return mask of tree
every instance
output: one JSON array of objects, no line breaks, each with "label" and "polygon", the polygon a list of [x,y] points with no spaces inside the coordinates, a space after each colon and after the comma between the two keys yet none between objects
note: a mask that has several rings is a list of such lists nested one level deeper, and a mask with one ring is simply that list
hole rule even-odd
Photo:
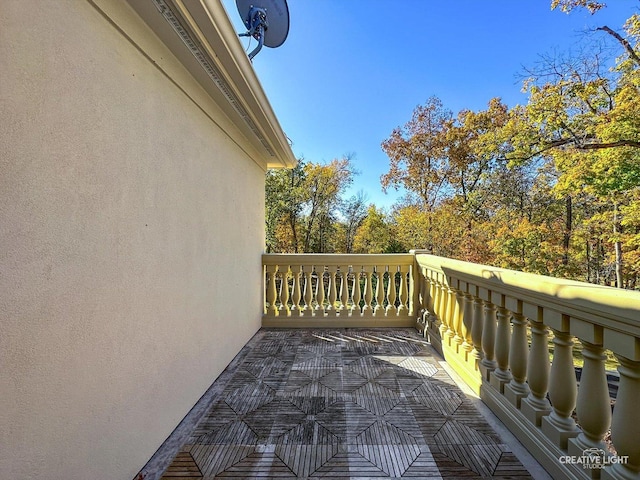
[{"label": "tree", "polygon": [[438,214],[422,209],[416,205],[407,205],[396,208],[392,215],[396,228],[396,234],[398,243],[403,246],[403,250],[407,251],[413,249],[425,249],[433,251],[434,241],[433,220],[433,216]]},{"label": "tree", "polygon": [[382,143],[382,147],[390,160],[389,172],[381,176],[381,184],[383,189],[403,187],[414,195],[420,205],[428,210],[432,210],[443,194],[443,190],[446,180],[446,133],[451,117],[451,112],[445,109],[440,99],[431,96],[424,105],[416,107],[410,120],[405,126],[394,129],[389,138]]},{"label": "tree", "polygon": [[[345,204],[342,198],[343,193],[351,183],[355,173],[348,157],[340,159],[336,159],[325,165],[300,160],[296,167],[289,169],[269,170],[266,175],[265,189],[266,203],[266,248],[268,252],[332,252],[342,248],[336,233],[343,228],[338,226],[337,222]],[[363,207],[359,209],[361,216]]]},{"label": "tree", "polygon": [[559,7],[563,12],[568,13],[574,9],[580,7],[587,9],[593,14],[605,6],[605,4],[601,2],[597,2],[592,0],[552,0],[551,5],[551,9],[555,9]]},{"label": "tree", "polygon": [[640,275],[640,188],[635,188],[629,195],[629,200],[628,204],[620,207],[620,211],[622,218],[620,222],[624,232],[621,237],[622,247],[627,253],[626,258],[628,284],[627,288],[637,288]]},{"label": "tree", "polygon": [[302,187],[306,196],[305,215],[305,230],[303,248],[304,252],[316,252],[323,253],[328,251],[327,241],[330,237],[330,229],[338,214],[341,203],[341,196],[353,180],[354,171],[349,156],[341,159],[335,159],[325,165],[309,163],[304,166],[305,178]]},{"label": "tree", "polygon": [[352,253],[353,249],[354,239],[357,229],[361,224],[367,214],[367,196],[361,189],[358,193],[342,203],[341,209],[341,213],[343,217],[344,245],[344,253]]},{"label": "tree", "polygon": [[393,237],[392,228],[384,212],[376,208],[372,203],[367,210],[367,214],[356,232],[354,240],[354,253],[390,253],[395,251],[395,243]]},{"label": "tree", "polygon": [[503,127],[508,119],[508,108],[498,99],[491,100],[486,111],[476,112],[464,109],[454,118],[436,97],[431,97],[425,105],[416,108],[410,121],[402,128],[396,128],[382,146],[390,160],[390,171],[381,178],[383,187],[402,186],[413,194],[403,206],[416,208],[433,215],[416,216],[411,208],[398,211],[398,231],[402,233],[402,243],[409,241],[408,233],[415,228],[409,225],[417,220],[426,222],[423,238],[413,238],[419,242],[436,243],[429,240],[440,234],[434,226],[442,212],[447,212],[449,227],[456,223],[464,226],[461,236],[457,237],[460,247],[455,249],[455,256],[468,260],[484,259],[485,255],[477,252],[484,250],[474,231],[474,223],[484,221],[487,214],[484,210],[486,201],[491,192],[489,179],[497,167],[504,164],[504,150],[510,144],[501,136]]},{"label": "tree", "polygon": [[[361,192],[347,200],[342,197],[354,174],[347,157],[324,166],[310,163],[299,166],[298,172],[279,173],[267,178],[267,249],[293,251],[382,253],[426,247],[438,255],[629,288],[638,288],[640,263],[640,15],[632,15],[619,32],[605,25],[594,32],[620,52],[616,60],[606,54],[607,48],[585,48],[580,55],[546,56],[528,75],[524,85],[529,102],[509,108],[496,97],[481,111],[463,110],[454,115],[435,96],[416,108],[407,124],[394,130],[381,146],[390,158],[389,171],[380,178],[383,189],[404,188],[409,194],[388,214],[372,205],[365,211],[366,200]],[[553,0],[552,7],[567,12],[584,7],[594,14],[605,5],[591,0]]]},{"label": "tree", "polygon": [[303,159],[299,159],[298,164],[292,169],[273,169],[267,171],[265,179],[266,234],[266,252],[292,252],[297,253],[299,249],[299,241],[298,234],[301,217],[305,202],[305,195],[304,184],[306,175],[305,170],[305,163]]},{"label": "tree", "polygon": [[[628,194],[640,185],[640,58],[637,53],[640,28],[640,19],[634,14],[624,25],[625,37],[606,25],[596,29],[604,32],[622,48],[622,55],[613,66],[609,66],[599,52],[580,58],[547,58],[542,68],[532,74],[525,84],[529,92],[529,101],[526,108],[513,112],[509,124],[515,135],[514,150],[507,155],[512,163],[523,163],[535,158],[543,157],[553,164],[559,175],[555,191],[567,200],[567,217],[570,218],[571,198],[586,193],[609,205],[612,226],[610,238],[614,246],[616,285],[622,287],[624,283],[621,214],[620,207],[628,203]],[[601,3],[575,0],[552,2],[552,8],[559,7],[568,12],[577,7],[589,8],[592,13],[603,7]],[[570,242],[570,238],[564,237],[565,248]]]}]

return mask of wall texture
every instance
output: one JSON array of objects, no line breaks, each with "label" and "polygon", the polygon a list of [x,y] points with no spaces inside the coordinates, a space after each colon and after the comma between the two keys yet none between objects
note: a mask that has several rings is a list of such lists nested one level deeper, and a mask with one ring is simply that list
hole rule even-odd
[{"label": "wall texture", "polygon": [[[263,169],[189,97],[89,1],[74,0],[0,2],[0,340],[0,478],[111,479],[132,478],[261,324],[261,257],[264,231]],[[199,91],[167,50],[163,57],[195,93]],[[152,43],[153,36],[131,10],[130,24]]]}]

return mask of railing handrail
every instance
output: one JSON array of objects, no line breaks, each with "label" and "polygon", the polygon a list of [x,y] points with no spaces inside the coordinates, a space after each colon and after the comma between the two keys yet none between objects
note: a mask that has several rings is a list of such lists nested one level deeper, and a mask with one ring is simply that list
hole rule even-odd
[{"label": "railing handrail", "polygon": [[441,272],[447,277],[468,282],[494,292],[498,292],[508,297],[512,297],[589,321],[597,325],[620,331],[633,336],[640,337],[640,292],[546,276],[467,262],[436,256],[415,250],[418,266],[425,266]]},{"label": "railing handrail", "polygon": [[265,253],[262,257],[263,265],[291,264],[324,265],[332,264],[341,265],[366,265],[371,266],[392,264],[396,265],[413,263],[414,257],[413,253],[375,254],[367,254],[313,253]]}]

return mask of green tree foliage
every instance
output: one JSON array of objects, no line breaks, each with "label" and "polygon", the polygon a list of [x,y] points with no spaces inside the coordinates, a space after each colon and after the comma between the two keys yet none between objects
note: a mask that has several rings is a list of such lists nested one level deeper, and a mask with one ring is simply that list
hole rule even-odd
[{"label": "green tree foliage", "polygon": [[360,190],[357,194],[342,202],[341,212],[343,220],[339,226],[340,234],[337,236],[344,239],[343,251],[346,253],[353,253],[355,236],[358,229],[367,215],[367,196]]},{"label": "green tree foliage", "polygon": [[393,236],[391,226],[383,211],[377,209],[374,205],[369,205],[366,216],[357,230],[354,240],[354,253],[389,253],[390,248]]},{"label": "green tree foliage", "polygon": [[506,165],[502,151],[508,144],[502,137],[502,130],[508,119],[508,108],[498,99],[492,99],[486,110],[478,112],[463,110],[455,116],[445,109],[439,99],[432,96],[425,105],[416,108],[410,121],[403,127],[395,129],[382,146],[390,159],[390,171],[381,178],[383,188],[402,187],[410,193],[407,200],[395,213],[399,240],[404,245],[428,245],[438,254],[464,258],[474,261],[486,261],[488,252],[484,229],[480,227],[488,218],[489,203],[494,191],[490,180]]},{"label": "green tree foliage", "polygon": [[305,207],[306,199],[305,183],[306,171],[304,159],[300,159],[296,167],[289,169],[275,169],[267,171],[265,179],[266,227],[266,252],[286,252],[295,253],[299,252],[300,244],[299,232],[302,213]]},{"label": "green tree foliage", "polygon": [[[289,252],[293,253],[314,252],[324,253],[328,252],[341,251],[342,247],[338,233],[344,229],[338,222],[343,206],[342,196],[347,187],[352,183],[354,172],[349,156],[341,159],[336,159],[325,165],[300,160],[296,167],[288,169],[269,170],[266,175],[265,203],[266,207],[266,248],[268,252]],[[351,220],[357,223],[357,216],[363,217],[362,211],[364,207],[353,205],[350,214],[356,217]]]},{"label": "green tree foliage", "polygon": [[[528,103],[509,108],[498,99],[493,99],[485,110],[476,112],[464,110],[454,115],[436,98],[430,98],[425,105],[417,107],[409,123],[396,129],[382,145],[390,160],[390,169],[381,179],[383,188],[402,187],[410,193],[392,214],[398,240],[406,247],[426,246],[438,254],[533,272],[637,288],[640,251],[640,198],[640,17],[634,13],[619,32],[605,25],[593,33],[610,44],[606,48],[584,48],[590,53],[583,56],[543,57],[543,62],[530,72],[523,86],[529,97]],[[586,8],[593,14],[605,7],[604,3],[585,0],[553,0],[550,6],[568,13],[577,8]],[[614,46],[619,52],[617,59],[610,59],[604,54]]]},{"label": "green tree foliage", "polygon": [[341,204],[341,196],[353,180],[354,171],[349,157],[335,159],[326,165],[309,163],[305,165],[305,180],[302,186],[304,190],[306,205],[304,224],[305,235],[302,248],[304,252],[317,252],[322,253],[335,251],[337,247],[334,227]]},{"label": "green tree foliage", "polygon": [[432,210],[444,194],[447,173],[446,152],[446,135],[448,126],[451,122],[451,112],[445,109],[440,99],[432,96],[424,106],[418,106],[414,111],[411,120],[403,127],[395,129],[389,138],[382,143],[382,147],[390,160],[390,167],[389,172],[381,177],[381,183],[384,190],[402,187],[412,194],[415,202],[427,210]]}]

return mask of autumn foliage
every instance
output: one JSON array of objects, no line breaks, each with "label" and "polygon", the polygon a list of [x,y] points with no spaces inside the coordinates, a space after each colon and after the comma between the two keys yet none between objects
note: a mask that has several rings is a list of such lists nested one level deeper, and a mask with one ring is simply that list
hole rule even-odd
[{"label": "autumn foliage", "polygon": [[[368,204],[363,194],[347,199],[341,198],[355,174],[348,157],[325,165],[301,162],[297,169],[267,173],[267,244],[269,251],[375,253],[428,249],[434,254],[524,271],[637,289],[640,272],[640,15],[633,14],[619,31],[604,25],[592,34],[609,43],[608,47],[580,57],[542,57],[544,62],[528,71],[523,87],[528,96],[527,104],[508,107],[498,97],[489,101],[485,110],[450,112],[439,98],[432,97],[416,108],[407,123],[394,129],[381,146],[389,158],[389,171],[381,177],[382,190],[397,189],[406,194],[390,213]],[[605,4],[586,0],[554,0],[550,5],[568,13],[577,8],[586,8],[595,15]],[[602,53],[614,49],[618,52],[613,59]]]}]

